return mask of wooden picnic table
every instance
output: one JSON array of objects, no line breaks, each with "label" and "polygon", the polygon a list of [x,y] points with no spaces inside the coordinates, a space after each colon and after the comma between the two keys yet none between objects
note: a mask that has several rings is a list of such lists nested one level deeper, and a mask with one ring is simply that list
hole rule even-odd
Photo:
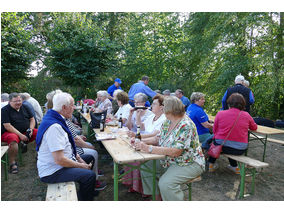
[{"label": "wooden picnic table", "polygon": [[[96,135],[111,134],[116,135],[115,139],[102,140],[102,143],[106,149],[113,159],[114,165],[114,200],[117,201],[118,199],[118,180],[126,174],[119,175],[118,166],[120,164],[126,165],[134,169],[139,169],[148,172],[152,174],[153,180],[153,186],[152,197],[155,201],[156,193],[156,160],[164,159],[166,155],[161,155],[146,153],[140,151],[136,151],[130,144],[130,140],[127,136],[126,131],[118,131],[118,127],[112,127],[106,126],[105,130],[102,134],[99,129],[93,129]],[[153,160],[153,170],[145,169],[141,169],[140,167],[149,160]],[[82,112],[81,114],[85,120],[90,124],[91,120],[89,113],[83,114]],[[140,166],[129,165],[129,163],[133,163],[135,162],[141,162]]]}]

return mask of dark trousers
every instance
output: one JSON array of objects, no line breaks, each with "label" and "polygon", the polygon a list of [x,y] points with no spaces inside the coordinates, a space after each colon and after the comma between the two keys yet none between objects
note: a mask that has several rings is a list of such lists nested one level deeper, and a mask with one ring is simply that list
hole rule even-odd
[{"label": "dark trousers", "polygon": [[[234,148],[223,146],[222,149],[222,153],[226,154],[239,155],[240,155],[244,154],[246,150],[239,150]],[[234,167],[238,166],[237,165],[237,161],[236,161],[232,159],[228,158],[231,166]],[[209,163],[213,163],[214,164],[216,160],[217,159],[210,156],[208,160]]]},{"label": "dark trousers", "polygon": [[[91,170],[79,168],[68,168],[64,167],[53,174],[45,177],[41,178],[41,181],[47,183],[58,183],[63,182],[74,181],[79,183],[80,188],[78,192],[78,200],[87,201],[92,201],[94,196],[94,192],[96,179],[96,174]],[[94,158],[90,155],[82,155],[81,158],[88,164],[93,161],[94,163]]]}]

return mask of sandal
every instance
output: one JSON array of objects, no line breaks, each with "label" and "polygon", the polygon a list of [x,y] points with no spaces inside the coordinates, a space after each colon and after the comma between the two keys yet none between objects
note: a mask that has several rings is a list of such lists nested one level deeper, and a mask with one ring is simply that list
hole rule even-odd
[{"label": "sandal", "polygon": [[[15,163],[11,164],[10,167],[10,173],[13,174],[17,174],[18,172],[18,166],[16,161]],[[14,167],[15,166],[17,167]]]}]

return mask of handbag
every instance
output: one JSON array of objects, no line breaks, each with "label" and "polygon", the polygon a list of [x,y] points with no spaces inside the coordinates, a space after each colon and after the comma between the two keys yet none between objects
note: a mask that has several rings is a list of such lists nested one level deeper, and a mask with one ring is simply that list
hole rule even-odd
[{"label": "handbag", "polygon": [[236,124],[238,120],[241,113],[241,111],[240,111],[237,118],[234,123],[234,124],[230,130],[228,134],[224,140],[224,142],[220,145],[215,142],[215,138],[212,139],[212,142],[209,149],[207,154],[212,157],[217,159],[217,157],[218,159],[221,153],[222,149],[222,148],[230,134],[232,130]]},{"label": "handbag", "polygon": [[91,123],[90,124],[92,128],[99,128],[100,126],[101,118],[103,114],[104,116],[104,121],[102,122],[106,123],[105,122],[107,111],[104,111],[99,113],[95,113],[91,111],[90,114],[91,119]]}]

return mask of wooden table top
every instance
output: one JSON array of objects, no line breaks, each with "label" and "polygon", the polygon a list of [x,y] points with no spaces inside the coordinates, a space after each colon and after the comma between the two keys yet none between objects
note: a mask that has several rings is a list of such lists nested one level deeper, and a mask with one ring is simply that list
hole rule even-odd
[{"label": "wooden table top", "polygon": [[[115,162],[121,164],[131,163],[135,162],[139,162],[149,160],[153,160],[164,159],[166,155],[161,155],[145,153],[140,151],[135,151],[135,150],[130,144],[130,140],[127,136],[125,131],[124,133],[114,133],[118,136],[116,139],[112,140],[106,140],[102,141],[102,142],[104,146],[112,157]],[[110,127],[106,127],[105,129],[105,133],[111,133]],[[94,129],[94,130],[97,134],[101,134],[100,130],[98,129]]]},{"label": "wooden table top", "polygon": [[[268,127],[260,125],[256,125],[258,126],[257,129],[258,130],[253,131],[249,130],[252,132],[253,132],[266,135],[284,134],[284,130]],[[208,114],[209,120],[215,121],[214,120],[215,118],[216,117]]]},{"label": "wooden table top", "polygon": [[1,146],[1,158],[2,158],[4,154],[5,154],[9,147],[7,146]]}]

